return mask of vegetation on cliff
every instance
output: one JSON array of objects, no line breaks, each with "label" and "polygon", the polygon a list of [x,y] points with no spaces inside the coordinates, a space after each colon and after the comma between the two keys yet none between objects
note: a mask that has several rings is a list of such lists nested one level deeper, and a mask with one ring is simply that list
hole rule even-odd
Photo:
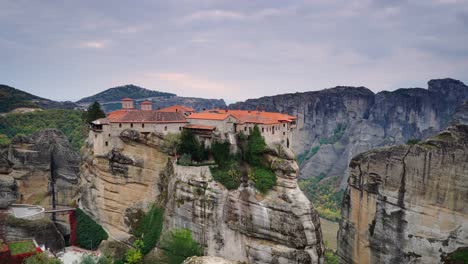
[{"label": "vegetation on cliff", "polygon": [[86,132],[82,118],[82,111],[76,110],[51,109],[49,110],[45,110],[19,114],[13,113],[0,116],[0,141],[6,143],[16,135],[30,135],[38,131],[49,128],[55,128],[61,130],[67,137],[70,141],[74,149],[79,150],[83,144]]},{"label": "vegetation on cliff", "polygon": [[85,213],[81,209],[77,208],[76,210],[77,224],[77,244],[86,249],[94,250],[98,247],[102,240],[107,240],[108,236],[104,229]]},{"label": "vegetation on cliff", "polygon": [[106,117],[106,115],[103,110],[102,110],[100,105],[98,102],[94,102],[94,103],[90,105],[85,113],[83,113],[83,118],[87,124],[88,123],[89,123],[100,118],[102,118]]},{"label": "vegetation on cliff", "polygon": [[163,226],[164,210],[153,205],[148,213],[144,214],[142,218],[137,222],[136,227],[135,231],[134,229],[132,234],[141,239],[143,244],[141,248],[141,253],[145,254],[149,253],[156,245],[159,240]]},{"label": "vegetation on cliff", "polygon": [[302,179],[298,182],[300,187],[304,192],[307,197],[312,201],[316,210],[320,216],[331,221],[339,221],[341,217],[340,214],[341,205],[341,201],[343,196],[343,190],[338,190],[338,185],[339,177],[332,177],[326,178],[324,173],[318,176],[320,177],[315,177],[307,179]]},{"label": "vegetation on cliff", "polygon": [[163,251],[163,263],[174,264],[181,264],[186,258],[194,256],[199,256],[203,255],[203,249],[192,237],[191,231],[188,229],[174,229],[164,236],[160,244],[160,247]]},{"label": "vegetation on cliff", "polygon": [[36,254],[24,260],[24,264],[63,264],[61,263],[63,262],[56,258],[50,257],[43,253],[38,253],[40,254]]}]

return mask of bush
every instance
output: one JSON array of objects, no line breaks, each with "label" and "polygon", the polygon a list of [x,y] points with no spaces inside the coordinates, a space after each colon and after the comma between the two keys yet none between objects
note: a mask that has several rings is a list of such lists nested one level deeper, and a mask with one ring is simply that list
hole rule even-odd
[{"label": "bush", "polygon": [[192,162],[192,158],[190,154],[183,154],[178,160],[178,164],[185,166],[189,166]]},{"label": "bush", "polygon": [[420,142],[422,140],[418,139],[409,139],[406,143],[406,144],[413,145],[414,145]]},{"label": "bush", "polygon": [[161,233],[163,225],[164,210],[153,205],[149,212],[143,216],[137,224],[137,228],[133,232],[134,235],[142,240],[143,244],[141,250],[143,254],[149,253],[156,245],[159,240]]},{"label": "bush", "polygon": [[82,210],[78,208],[76,209],[77,225],[77,243],[82,247],[86,249],[92,250],[97,249],[102,240],[107,240],[108,236],[104,229],[91,218],[82,211]]},{"label": "bush", "polygon": [[333,251],[329,250],[325,250],[325,263],[330,264],[339,264],[339,258]]},{"label": "bush", "polygon": [[175,229],[165,235],[160,244],[160,247],[163,251],[164,256],[168,264],[181,264],[187,258],[193,256],[201,256],[203,253],[203,249],[197,242],[193,240],[192,235],[190,230],[186,229]]},{"label": "bush", "polygon": [[125,261],[126,264],[141,264],[143,260],[142,248],[144,247],[144,244],[142,240],[138,239],[133,243],[133,247],[127,251]]},{"label": "bush", "polygon": [[224,186],[229,190],[237,189],[240,185],[241,181],[241,178],[240,169],[237,163],[238,162],[230,162],[228,166],[227,164],[224,168],[218,167],[219,168],[211,167],[210,168],[210,169],[214,179],[215,180],[220,183]]},{"label": "bush", "polygon": [[256,189],[263,193],[265,193],[272,189],[275,186],[276,182],[276,175],[270,170],[265,168],[259,167],[256,168],[252,169],[250,175],[249,179],[250,178],[254,181]]},{"label": "bush", "polygon": [[2,134],[0,134],[0,147],[3,147],[9,145],[11,141],[6,135]]},{"label": "bush", "polygon": [[85,255],[83,256],[82,256],[78,263],[74,262],[74,264],[113,264],[113,260],[109,257],[105,256],[97,257],[90,255]]},{"label": "bush", "polygon": [[62,264],[62,262],[58,259],[49,257],[43,253],[38,253],[40,254],[36,254],[24,260],[24,264]]}]

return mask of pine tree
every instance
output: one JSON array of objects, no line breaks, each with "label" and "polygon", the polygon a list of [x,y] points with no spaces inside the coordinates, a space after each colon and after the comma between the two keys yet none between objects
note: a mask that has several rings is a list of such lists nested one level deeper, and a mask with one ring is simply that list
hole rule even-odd
[{"label": "pine tree", "polygon": [[100,104],[97,102],[95,102],[89,106],[86,115],[86,122],[89,123],[100,118],[102,118],[106,117],[105,113],[104,112],[101,108]]},{"label": "pine tree", "polygon": [[265,140],[261,134],[259,127],[255,125],[251,134],[248,139],[246,151],[245,155],[247,162],[254,166],[260,166],[261,164],[261,158],[266,146]]}]

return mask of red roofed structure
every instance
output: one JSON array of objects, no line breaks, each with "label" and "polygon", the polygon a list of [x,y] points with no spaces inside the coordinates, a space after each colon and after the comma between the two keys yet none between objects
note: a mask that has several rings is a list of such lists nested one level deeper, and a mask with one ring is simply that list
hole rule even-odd
[{"label": "red roofed structure", "polygon": [[180,105],[174,105],[164,108],[160,109],[157,111],[164,112],[177,112],[182,113],[187,116],[195,112],[196,111],[192,108]]}]

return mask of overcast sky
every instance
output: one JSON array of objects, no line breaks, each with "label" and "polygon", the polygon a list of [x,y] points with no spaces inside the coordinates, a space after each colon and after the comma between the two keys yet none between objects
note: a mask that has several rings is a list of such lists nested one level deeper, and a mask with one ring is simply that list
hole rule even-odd
[{"label": "overcast sky", "polygon": [[133,84],[151,89],[175,93],[179,95],[212,98],[224,98],[227,102],[283,93],[316,90],[340,85],[365,86],[376,92],[382,90],[394,90],[401,87],[425,87],[429,79],[451,77],[468,82],[468,0],[423,0],[415,1],[393,0],[370,1],[344,0],[289,0],[204,0],[130,1],[102,0],[48,1],[0,0],[0,82],[37,95],[57,100],[75,100],[118,85]]}]

